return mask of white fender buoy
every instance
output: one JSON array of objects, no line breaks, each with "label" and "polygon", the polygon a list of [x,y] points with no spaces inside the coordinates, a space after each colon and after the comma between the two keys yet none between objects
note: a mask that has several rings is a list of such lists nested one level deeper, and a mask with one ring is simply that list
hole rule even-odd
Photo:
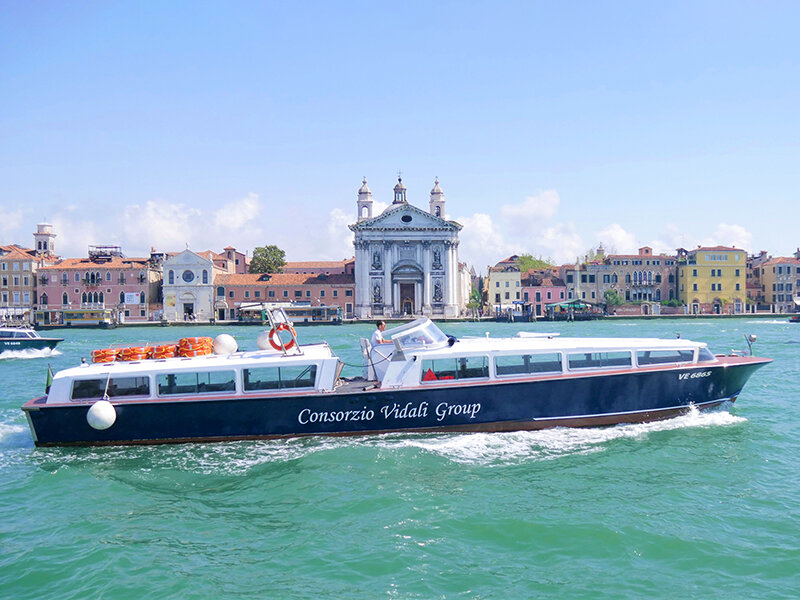
[{"label": "white fender buoy", "polygon": [[213,354],[226,356],[235,353],[238,349],[238,345],[234,337],[228,334],[224,334],[217,335],[213,342]]},{"label": "white fender buoy", "polygon": [[87,413],[87,423],[93,428],[99,430],[104,430],[109,428],[115,423],[116,417],[116,411],[113,405],[108,400],[101,400],[94,403],[89,409]]},{"label": "white fender buoy", "polygon": [[258,335],[257,340],[257,345],[259,349],[264,350],[268,350],[271,348],[270,341],[270,331],[264,331]]}]

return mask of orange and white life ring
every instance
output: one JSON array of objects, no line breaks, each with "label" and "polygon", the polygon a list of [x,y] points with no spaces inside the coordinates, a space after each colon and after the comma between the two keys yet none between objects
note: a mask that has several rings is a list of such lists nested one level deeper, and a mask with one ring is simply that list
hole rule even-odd
[{"label": "orange and white life ring", "polygon": [[116,349],[99,349],[91,351],[92,362],[96,363],[113,362],[116,357]]},{"label": "orange and white life ring", "polygon": [[[288,350],[295,346],[296,333],[292,326],[285,323],[279,323],[278,325],[270,330],[269,337],[270,346],[277,350]],[[289,331],[293,337],[281,347],[280,331]]]}]

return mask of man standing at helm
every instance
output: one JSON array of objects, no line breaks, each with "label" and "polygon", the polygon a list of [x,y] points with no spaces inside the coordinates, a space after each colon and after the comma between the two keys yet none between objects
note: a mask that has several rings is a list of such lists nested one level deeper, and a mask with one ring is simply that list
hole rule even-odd
[{"label": "man standing at helm", "polygon": [[383,339],[382,333],[386,328],[386,323],[382,320],[378,320],[376,323],[376,329],[373,333],[371,339],[371,345],[374,347],[380,344],[393,343],[390,341]]}]

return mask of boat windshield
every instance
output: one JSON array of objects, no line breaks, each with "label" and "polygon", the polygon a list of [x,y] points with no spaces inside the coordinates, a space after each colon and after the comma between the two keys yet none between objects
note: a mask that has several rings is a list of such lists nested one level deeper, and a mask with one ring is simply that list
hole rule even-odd
[{"label": "boat windshield", "polygon": [[384,333],[384,337],[390,339],[398,344],[402,348],[427,347],[445,345],[448,338],[436,325],[427,318],[421,318],[402,326],[389,330]]}]

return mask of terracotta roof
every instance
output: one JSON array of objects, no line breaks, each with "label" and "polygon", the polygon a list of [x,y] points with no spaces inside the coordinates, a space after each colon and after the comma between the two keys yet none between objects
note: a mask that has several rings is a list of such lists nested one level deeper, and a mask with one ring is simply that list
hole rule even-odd
[{"label": "terracotta roof", "polygon": [[326,275],[285,273],[273,274],[266,274],[270,278],[265,281],[261,279],[264,274],[251,273],[247,274],[228,274],[218,275],[215,279],[215,284],[222,285],[280,286],[297,285],[354,285],[354,276],[350,274],[336,274]]},{"label": "terracotta roof", "polygon": [[737,248],[733,247],[719,246],[714,246],[712,247],[699,247],[695,249],[687,251],[691,253],[689,254],[704,251],[735,251],[744,252],[744,250]]},{"label": "terracotta roof", "polygon": [[32,260],[35,259],[34,252],[32,249],[27,249],[14,244],[9,245],[0,246],[0,256],[4,259]]},{"label": "terracotta roof", "polygon": [[765,266],[779,264],[783,264],[800,265],[800,259],[792,257],[775,257],[761,264],[761,266]]},{"label": "terracotta roof", "polygon": [[293,269],[312,268],[342,268],[346,264],[347,260],[341,260],[339,261],[294,261],[288,262],[284,265],[284,269],[289,268]]},{"label": "terracotta roof", "polygon": [[125,258],[113,257],[109,260],[105,260],[101,262],[94,262],[87,258],[70,258],[62,259],[51,265],[39,268],[38,270],[61,270],[95,268],[113,268],[117,269],[124,268],[141,268],[147,266],[149,259],[145,258]]}]

